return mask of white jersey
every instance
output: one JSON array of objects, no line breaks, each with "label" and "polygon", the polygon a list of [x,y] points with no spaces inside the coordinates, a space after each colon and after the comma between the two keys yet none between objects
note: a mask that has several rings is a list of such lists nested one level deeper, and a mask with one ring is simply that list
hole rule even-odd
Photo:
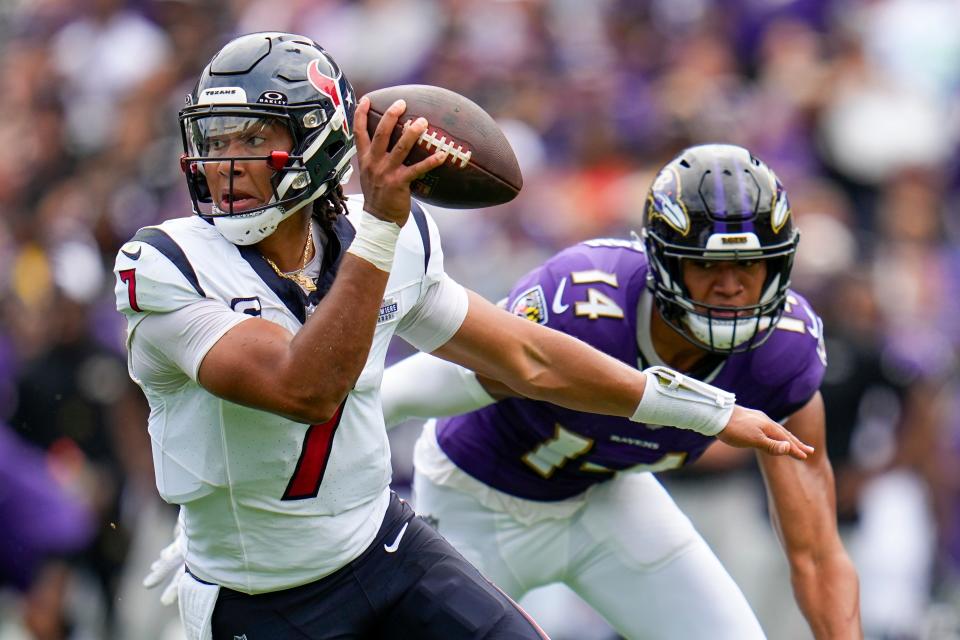
[{"label": "white jersey", "polygon": [[391,468],[379,392],[387,346],[395,332],[422,350],[436,350],[457,331],[466,313],[466,291],[445,275],[437,227],[418,205],[402,230],[367,363],[337,416],[325,425],[305,425],[268,412],[241,406],[212,395],[197,383],[197,372],[205,354],[221,336],[242,321],[257,315],[297,333],[320,295],[329,288],[339,262],[330,261],[352,239],[361,204],[358,197],[350,197],[350,215],[339,218],[334,236],[322,249],[326,266],[318,291],[309,301],[294,283],[275,274],[255,248],[232,245],[200,217],[190,216],[143,229],[116,256],[117,308],[127,316],[130,376],[141,386],[150,404],[149,426],[158,491],[166,501],[182,505],[188,542],[187,565],[198,578],[247,593],[269,592],[311,582],[332,573],[360,555],[376,535],[387,506]]}]

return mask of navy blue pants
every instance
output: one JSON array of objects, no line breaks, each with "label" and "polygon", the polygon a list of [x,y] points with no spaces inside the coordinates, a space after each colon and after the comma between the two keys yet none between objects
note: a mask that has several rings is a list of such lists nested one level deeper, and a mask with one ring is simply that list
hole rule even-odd
[{"label": "navy blue pants", "polygon": [[249,595],[221,587],[213,617],[213,640],[345,640],[349,639],[432,640],[544,640],[548,637],[513,601],[486,579],[428,524],[414,514],[412,508],[394,494],[376,538],[360,557],[331,575],[306,585],[267,594]]}]

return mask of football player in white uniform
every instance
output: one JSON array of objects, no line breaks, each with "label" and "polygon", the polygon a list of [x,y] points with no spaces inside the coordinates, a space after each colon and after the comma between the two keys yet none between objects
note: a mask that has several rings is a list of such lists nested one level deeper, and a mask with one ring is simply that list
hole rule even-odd
[{"label": "football player in white uniform", "polygon": [[[387,150],[389,134],[405,109],[401,100],[388,109],[371,140],[367,133],[367,100],[359,101],[334,61],[314,41],[293,34],[259,33],[233,39],[209,62],[180,116],[185,152],[181,160],[196,214],[142,229],[117,253],[117,304],[128,320],[129,370],[150,403],[149,427],[158,489],[164,500],[181,505],[187,576],[177,584],[182,618],[189,638],[540,638],[542,631],[389,490],[389,452],[379,393],[385,351],[392,335],[508,383],[520,393],[580,409],[672,424],[773,453],[804,459],[812,450],[761,413],[735,406],[733,396],[660,367],[642,373],[573,339],[502,312],[445,276],[437,227],[410,195],[410,182],[445,161],[441,153],[408,167],[402,161],[427,124],[422,118],[408,125],[393,149]],[[343,196],[340,186],[356,153],[364,198]]]}]

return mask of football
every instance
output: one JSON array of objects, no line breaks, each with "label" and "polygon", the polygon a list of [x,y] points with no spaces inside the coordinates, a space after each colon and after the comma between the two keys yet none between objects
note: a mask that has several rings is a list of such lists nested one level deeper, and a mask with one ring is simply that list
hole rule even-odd
[{"label": "football", "polygon": [[402,85],[376,90],[366,95],[370,101],[368,131],[372,136],[385,110],[398,99],[406,100],[406,110],[399,120],[391,137],[390,147],[400,138],[404,123],[422,116],[428,120],[428,127],[408,156],[405,164],[412,164],[424,159],[439,149],[446,149],[449,155],[445,163],[411,184],[413,195],[417,200],[449,208],[479,208],[492,206],[511,201],[522,188],[522,175],[513,149],[492,117],[478,105],[463,96],[444,88],[425,85]]}]

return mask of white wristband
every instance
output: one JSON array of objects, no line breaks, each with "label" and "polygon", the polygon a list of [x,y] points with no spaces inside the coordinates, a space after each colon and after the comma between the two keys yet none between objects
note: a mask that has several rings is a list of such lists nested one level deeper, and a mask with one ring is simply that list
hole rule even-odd
[{"label": "white wristband", "polygon": [[668,426],[692,430],[707,436],[715,436],[725,427],[733,412],[736,399],[734,394],[664,367],[656,366],[642,371],[647,378],[643,396],[630,420],[649,424]]},{"label": "white wristband", "polygon": [[389,273],[393,263],[396,245],[401,229],[396,223],[380,219],[365,211],[361,211],[359,218],[356,222],[357,230],[356,235],[346,251],[369,262],[379,269]]}]

